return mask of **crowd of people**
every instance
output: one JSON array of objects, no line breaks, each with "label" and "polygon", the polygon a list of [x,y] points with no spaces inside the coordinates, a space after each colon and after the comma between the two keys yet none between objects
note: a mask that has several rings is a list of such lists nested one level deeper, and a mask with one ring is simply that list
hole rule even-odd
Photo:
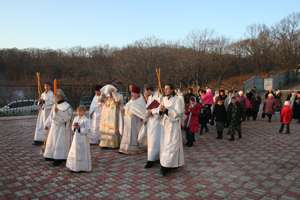
[{"label": "crowd of people", "polygon": [[[159,160],[161,167],[160,171],[164,176],[172,170],[184,165],[184,157],[182,139],[182,129],[186,134],[186,147],[193,147],[196,133],[202,134],[209,131],[207,124],[216,125],[217,139],[223,139],[224,129],[228,127],[231,137],[228,141],[235,141],[235,132],[239,133],[237,138],[242,139],[242,122],[251,119],[256,120],[261,102],[261,97],[255,93],[255,88],[247,91],[245,96],[242,91],[237,93],[232,90],[219,90],[213,95],[210,89],[198,91],[197,98],[190,87],[185,95],[172,84],[165,85],[163,95],[150,84],[144,86],[143,91],[138,87],[130,86],[130,97],[127,103],[123,105],[123,97],[113,85],[95,85],[95,95],[86,116],[86,108],[82,106],[77,107],[77,116],[73,119],[73,109],[64,99],[64,93],[61,89],[57,89],[56,102],[49,82],[44,85],[45,90],[39,100],[40,109],[37,121],[33,145],[42,145],[46,141],[43,155],[46,161],[53,161],[53,166],[57,166],[66,160],[66,167],[75,172],[82,171],[91,171],[91,160],[90,145],[98,145],[104,150],[110,148],[117,149],[119,154],[135,154],[147,152],[147,162],[144,168],[152,168]],[[271,89],[266,95],[266,100],[263,106],[263,114],[267,115],[270,123],[273,114],[277,111],[281,111],[281,119],[282,123],[279,131],[281,134],[286,124],[288,134],[292,116],[300,121],[299,111],[300,105],[300,92],[288,96],[289,100],[284,103],[284,108],[281,110],[281,92],[277,89],[274,94]]]}]

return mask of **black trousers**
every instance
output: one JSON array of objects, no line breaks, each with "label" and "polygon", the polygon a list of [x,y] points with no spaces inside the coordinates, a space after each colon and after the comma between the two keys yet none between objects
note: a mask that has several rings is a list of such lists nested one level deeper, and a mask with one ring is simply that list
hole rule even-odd
[{"label": "black trousers", "polygon": [[202,133],[204,128],[206,129],[204,130],[208,130],[207,123],[201,123],[200,132],[201,133]]},{"label": "black trousers", "polygon": [[191,133],[190,131],[190,127],[186,127],[185,129],[186,133],[186,138],[189,143],[195,142],[195,133]]},{"label": "black trousers", "polygon": [[252,111],[253,120],[256,120],[257,119],[258,111]]},{"label": "black trousers", "polygon": [[272,118],[272,114],[266,114],[269,120],[270,122]]}]

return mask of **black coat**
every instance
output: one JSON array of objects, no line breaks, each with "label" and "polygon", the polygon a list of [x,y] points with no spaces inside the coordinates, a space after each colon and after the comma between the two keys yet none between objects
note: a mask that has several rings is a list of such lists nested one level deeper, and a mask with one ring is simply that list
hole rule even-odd
[{"label": "black coat", "polygon": [[[300,119],[300,99],[297,95],[296,97],[293,105],[293,118],[296,119]],[[298,99],[298,103],[296,102]]]},{"label": "black coat", "polygon": [[186,106],[189,102],[190,104],[190,97],[195,96],[194,94],[190,93],[184,95],[184,99]]},{"label": "black coat", "polygon": [[252,106],[252,111],[254,112],[258,112],[260,107],[261,102],[261,98],[262,97],[258,96],[257,100],[255,96],[253,96],[250,101],[250,102]]},{"label": "black coat", "polygon": [[212,119],[213,121],[216,117],[216,122],[227,122],[227,112],[225,107],[224,104],[220,106],[221,105],[216,104],[213,111],[212,116],[211,120]]},{"label": "black coat", "polygon": [[[270,94],[269,90],[265,95],[265,99],[268,99],[268,95]],[[272,93],[274,98],[275,96],[274,92],[271,92],[271,95]]]},{"label": "black coat", "polygon": [[[245,116],[245,111],[242,105],[237,101],[236,103],[237,107],[237,123],[238,125],[241,124],[242,121],[240,120],[242,117],[243,121],[245,121],[246,115]],[[230,125],[232,116],[232,111],[233,103],[230,103],[228,107],[227,112],[228,125]]]},{"label": "black coat", "polygon": [[253,95],[253,93],[251,92],[249,93],[247,93],[246,96],[249,100],[250,101],[252,99]]}]

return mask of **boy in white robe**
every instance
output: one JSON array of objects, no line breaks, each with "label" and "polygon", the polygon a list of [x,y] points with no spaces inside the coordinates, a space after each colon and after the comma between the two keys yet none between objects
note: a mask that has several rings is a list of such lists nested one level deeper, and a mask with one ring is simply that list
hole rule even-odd
[{"label": "boy in white robe", "polygon": [[161,173],[165,176],[169,172],[170,172],[172,168],[177,168],[184,165],[184,158],[182,141],[181,126],[182,103],[179,97],[175,94],[174,89],[175,89],[173,84],[167,84],[165,87],[165,96],[163,99],[162,104],[159,109],[159,113],[162,118],[161,121],[162,126],[161,137],[161,150],[160,157],[161,169]]},{"label": "boy in white robe", "polygon": [[46,143],[45,151],[43,155],[46,161],[54,161],[53,166],[57,166],[61,164],[61,162],[66,160],[69,152],[71,140],[71,136],[72,132],[71,128],[72,108],[68,103],[64,101],[64,94],[61,89],[57,89],[57,108],[53,105],[51,112],[45,123],[45,130],[48,130],[50,126],[50,128],[48,137]]},{"label": "boy in white robe", "polygon": [[124,128],[119,132],[122,136],[122,138],[120,146],[119,153],[130,154],[135,154],[142,153],[146,151],[146,148],[139,145],[138,140],[138,138],[139,132],[143,124],[143,120],[147,120],[146,113],[146,104],[144,99],[143,96],[140,96],[140,88],[136,87],[133,87],[131,93],[131,100],[123,107],[120,108],[124,110],[125,110],[124,123]]},{"label": "boy in white robe", "polygon": [[54,103],[54,95],[52,91],[49,89],[51,89],[51,85],[48,81],[44,86],[45,92],[41,94],[41,96],[38,100],[38,104],[40,107],[40,108],[36,125],[35,135],[34,137],[34,141],[32,144],[32,145],[41,146],[44,139],[46,140],[45,135],[45,133],[47,137],[48,131],[47,131],[44,130],[44,125],[51,111],[51,109]]},{"label": "boy in white robe", "polygon": [[90,137],[91,127],[90,120],[85,116],[86,110],[87,109],[83,106],[79,106],[77,109],[77,114],[79,115],[75,117],[73,121],[72,128],[74,134],[70,150],[67,158],[66,167],[75,172],[84,171],[90,172],[91,170],[91,161],[90,144],[90,140],[89,135]]},{"label": "boy in white robe", "polygon": [[103,87],[100,85],[95,85],[95,95],[89,109],[89,116],[91,120],[91,126],[90,143],[93,144],[99,144],[99,143],[101,136],[101,132],[99,131],[99,127],[101,118],[102,110],[104,103],[104,99],[103,101],[100,97],[101,93],[100,89]]}]

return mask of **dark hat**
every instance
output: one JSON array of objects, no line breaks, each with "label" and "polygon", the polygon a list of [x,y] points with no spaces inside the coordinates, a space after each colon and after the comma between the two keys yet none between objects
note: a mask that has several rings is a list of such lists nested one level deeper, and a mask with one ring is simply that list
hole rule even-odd
[{"label": "dark hat", "polygon": [[95,91],[99,91],[102,87],[102,85],[95,85]]},{"label": "dark hat", "polygon": [[140,92],[140,88],[138,87],[133,87],[131,92],[134,93],[135,93],[139,94]]},{"label": "dark hat", "polygon": [[300,91],[297,92],[299,95]]}]

